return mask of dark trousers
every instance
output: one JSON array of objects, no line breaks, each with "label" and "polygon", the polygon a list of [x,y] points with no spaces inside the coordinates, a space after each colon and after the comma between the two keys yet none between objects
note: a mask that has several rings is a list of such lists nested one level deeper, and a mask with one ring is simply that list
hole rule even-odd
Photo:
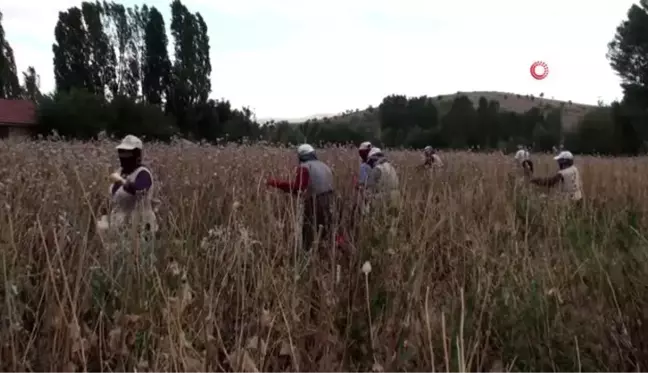
[{"label": "dark trousers", "polygon": [[306,198],[304,202],[304,212],[302,228],[302,243],[305,250],[310,250],[315,240],[319,236],[320,242],[329,242],[331,238],[332,212],[332,204],[333,192],[327,192],[313,197]]},{"label": "dark trousers", "polygon": [[524,160],[521,165],[524,170],[526,174],[531,175],[534,173],[534,165],[532,161],[530,160]]}]

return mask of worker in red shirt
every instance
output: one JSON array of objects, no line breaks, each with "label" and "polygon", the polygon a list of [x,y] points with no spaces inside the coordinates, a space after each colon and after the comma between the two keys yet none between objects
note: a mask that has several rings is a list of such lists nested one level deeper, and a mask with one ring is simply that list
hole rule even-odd
[{"label": "worker in red shirt", "polygon": [[[301,144],[297,150],[299,164],[294,182],[270,179],[266,182],[268,186],[275,187],[289,193],[297,194],[304,199],[304,213],[302,227],[302,243],[305,250],[309,250],[319,233],[321,241],[328,242],[331,234],[333,190],[333,178],[331,169],[317,158],[314,148],[308,144]],[[320,225],[322,230],[318,232]]]}]

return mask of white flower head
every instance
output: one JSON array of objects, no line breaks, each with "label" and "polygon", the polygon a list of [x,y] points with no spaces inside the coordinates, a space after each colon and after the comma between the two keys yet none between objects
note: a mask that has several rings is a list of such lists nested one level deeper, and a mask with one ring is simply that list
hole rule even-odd
[{"label": "white flower head", "polygon": [[372,267],[369,261],[367,261],[363,264],[362,268],[362,272],[366,275],[367,275],[371,272],[372,268]]}]

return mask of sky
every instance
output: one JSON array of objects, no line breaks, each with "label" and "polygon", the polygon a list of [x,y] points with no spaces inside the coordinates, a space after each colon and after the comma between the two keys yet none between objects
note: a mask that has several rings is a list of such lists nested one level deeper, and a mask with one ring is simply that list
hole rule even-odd
[{"label": "sky", "polygon": [[[251,0],[184,0],[184,4],[193,12],[201,12],[208,26],[211,44],[212,82],[212,98],[226,98],[236,107],[249,106],[259,118],[299,118],[313,115],[332,114],[378,104],[388,94],[403,94],[409,96],[450,94],[460,91],[497,91],[537,95],[593,105],[599,100],[610,102],[621,97],[620,81],[606,60],[607,44],[613,38],[617,25],[625,19],[633,0],[547,0],[543,1],[513,0]],[[46,93],[54,89],[52,55],[53,33],[59,12],[82,2],[69,0],[0,0],[6,37],[13,47],[18,70],[23,71],[32,64],[41,78],[41,90]],[[534,61],[543,61],[549,66],[549,75],[541,82],[532,78],[529,69]],[[146,1],[148,6],[155,6],[164,14],[168,29],[170,22],[170,1]],[[123,5],[143,4],[130,0]]]}]

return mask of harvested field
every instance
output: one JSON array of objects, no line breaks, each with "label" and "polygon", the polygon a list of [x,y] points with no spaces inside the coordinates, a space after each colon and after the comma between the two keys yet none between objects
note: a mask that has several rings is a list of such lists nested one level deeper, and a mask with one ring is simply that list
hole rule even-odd
[{"label": "harvested field", "polygon": [[[387,153],[400,173],[404,203],[397,215],[372,217],[363,222],[355,250],[338,261],[341,267],[339,282],[332,258],[307,261],[294,248],[294,199],[264,185],[268,175],[291,177],[296,160],[293,150],[258,146],[224,147],[145,144],[144,155],[157,180],[161,234],[154,247],[126,236],[115,248],[95,234],[95,218],[107,208],[108,175],[118,167],[113,143],[42,142],[0,143],[0,194],[5,198],[0,214],[1,289],[0,370],[207,371],[235,370],[262,371],[446,371],[555,371],[628,371],[648,368],[648,310],[646,241],[648,200],[646,159],[576,158],[585,186],[585,205],[579,209],[565,209],[550,193],[547,197],[511,176],[511,156],[441,152],[446,168],[430,177],[414,170],[422,155],[402,150]],[[359,165],[354,148],[319,150],[320,158],[333,166],[343,208],[350,206],[351,178]],[[536,174],[554,172],[553,160],[547,154],[537,158]],[[366,276],[360,269],[367,260],[372,270]]]}]

